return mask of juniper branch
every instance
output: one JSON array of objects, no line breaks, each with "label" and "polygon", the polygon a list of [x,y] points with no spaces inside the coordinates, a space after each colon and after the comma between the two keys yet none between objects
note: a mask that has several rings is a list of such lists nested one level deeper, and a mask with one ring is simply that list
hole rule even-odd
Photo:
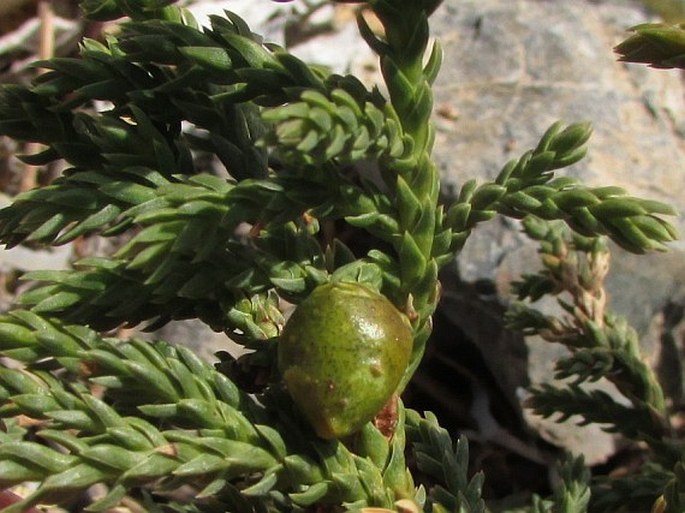
[{"label": "juniper branch", "polygon": [[[644,440],[666,461],[673,461],[674,452],[669,441],[670,429],[663,392],[653,372],[641,357],[637,335],[625,320],[607,311],[603,283],[608,271],[609,255],[605,242],[600,238],[587,238],[574,234],[562,225],[547,222],[530,217],[523,222],[527,235],[540,242],[540,251],[544,269],[536,275],[527,275],[515,287],[520,299],[536,300],[543,294],[568,295],[570,301],[557,299],[567,316],[545,315],[520,303],[514,304],[507,314],[508,324],[528,335],[537,334],[547,341],[564,343],[572,354],[556,363],[556,375],[557,379],[574,378],[571,387],[561,390],[553,387],[535,388],[532,403],[538,411],[550,416],[555,409],[565,419],[596,401],[595,412],[604,409],[611,414],[603,420],[611,425],[608,429],[621,432],[629,437]],[[632,424],[627,410],[606,395],[598,392],[587,393],[576,386],[586,381],[595,381],[606,377],[630,402],[636,413]],[[588,410],[586,421],[600,422]],[[570,398],[576,395],[577,404]]]},{"label": "juniper branch", "polygon": [[541,499],[538,495],[533,495],[532,507],[520,510],[527,513],[587,513],[591,497],[590,482],[590,473],[584,462],[583,456],[575,457],[567,453],[560,464],[559,473],[560,482],[556,484],[552,497],[548,499]]},{"label": "juniper branch", "polygon": [[662,69],[675,68],[685,69],[685,24],[668,25],[653,23],[647,23],[632,27],[630,31],[635,33],[614,48],[620,56],[620,61],[648,64],[653,67]]},{"label": "juniper branch", "polygon": [[575,458],[568,454],[560,469],[561,484],[557,488],[554,493],[554,504],[552,508],[552,513],[586,513],[590,500],[591,495],[590,486],[590,471],[586,466],[582,456]]},{"label": "juniper branch", "polygon": [[562,220],[582,236],[606,235],[627,250],[637,253],[665,249],[664,243],[672,241],[677,237],[676,230],[659,216],[676,214],[673,208],[660,202],[631,197],[618,187],[586,188],[570,178],[554,176],[553,171],[577,162],[586,154],[585,144],[590,135],[590,126],[584,123],[570,125],[564,129],[558,122],[549,128],[536,148],[525,153],[520,159],[510,161],[501,171],[495,181],[478,186],[474,179],[463,185],[457,201],[448,209],[446,223],[453,229],[452,246],[455,251],[462,247],[472,228],[478,223],[491,219],[498,213],[520,219],[530,214],[548,220]]},{"label": "juniper branch", "polygon": [[[7,487],[29,479],[42,482],[37,491],[9,511],[19,511],[39,501],[60,501],[66,493],[78,492],[97,482],[109,484],[111,493],[89,509],[98,511],[112,507],[132,486],[149,485],[158,490],[186,483],[195,486],[200,496],[212,494],[231,484],[248,500],[281,501],[281,507],[304,507],[314,503],[388,506],[412,489],[405,473],[402,436],[389,449],[383,436],[377,433],[385,447],[385,457],[376,458],[377,465],[349,452],[341,443],[317,441],[293,416],[284,397],[269,400],[269,411],[237,388],[231,381],[185,349],[133,340],[128,342],[102,338],[85,327],[63,325],[23,311],[0,319],[0,353],[25,362],[26,370],[0,369],[0,382],[3,398],[2,417],[23,414],[40,421],[39,436],[60,446],[61,451],[29,441],[3,444],[0,480]],[[68,373],[45,370],[45,357],[85,381],[79,385]],[[106,393],[102,401],[93,397],[84,383],[105,387]],[[367,438],[367,450],[381,443],[370,434]],[[265,423],[274,421],[288,425],[279,431]],[[124,417],[121,412],[129,412],[136,416]]]},{"label": "juniper branch", "polygon": [[605,243],[599,238],[589,239],[571,234],[561,226],[547,223],[531,217],[524,220],[524,228],[529,236],[541,242],[541,254],[544,270],[536,275],[527,275],[515,287],[520,299],[528,298],[535,301],[542,292],[558,295],[565,293],[570,295],[571,303],[560,301],[561,306],[569,315],[563,319],[540,315],[518,304],[507,317],[511,325],[530,333],[537,333],[547,340],[562,342],[572,350],[573,356],[559,365],[559,377],[569,377],[572,368],[577,368],[582,375],[596,379],[603,376],[613,381],[624,395],[633,401],[647,403],[658,412],[665,415],[665,404],[661,388],[652,372],[641,357],[637,335],[625,320],[606,311],[606,295],[603,284],[609,269],[609,253]]},{"label": "juniper branch", "polygon": [[[211,191],[199,191],[177,183],[176,174],[194,173],[188,148],[197,147],[216,153],[239,181],[254,176],[265,179],[264,155],[253,150],[260,124],[254,121],[254,106],[234,103],[256,97],[228,91],[233,80],[247,80],[251,87],[284,87],[284,91],[297,89],[294,80],[314,93],[323,83],[300,62],[286,54],[261,45],[241,19],[229,14],[230,19],[213,18],[213,29],[203,32],[177,21],[128,23],[119,37],[107,46],[87,41],[80,59],[56,59],[44,64],[54,71],[43,75],[32,91],[7,91],[8,131],[18,137],[41,132],[41,124],[34,124],[31,105],[42,105],[46,116],[64,115],[62,131],[44,140],[53,147],[40,158],[44,159],[61,155],[81,166],[70,170],[70,178],[58,181],[47,190],[29,193],[3,212],[5,241],[13,245],[28,239],[63,244],[84,233],[116,234],[134,225],[149,225],[129,246],[129,255],[117,268],[125,268],[127,281],[144,284],[131,288],[132,307],[139,307],[150,299],[152,311],[118,311],[101,327],[111,327],[133,313],[133,323],[156,316],[166,303],[175,318],[194,315],[186,300],[215,293],[209,271],[224,267],[226,257],[209,252],[221,253],[224,241],[233,240],[232,230],[242,221],[257,226],[262,242],[277,232],[276,221],[288,222],[305,214],[314,215],[334,209],[332,216],[342,216],[389,240],[394,240],[395,227],[383,194],[340,183],[335,170],[309,174],[309,178],[295,178],[298,173],[280,172],[278,178],[244,185],[233,191],[241,208]],[[44,312],[58,312],[88,297],[102,308],[86,318],[107,319],[99,313],[110,308],[121,293],[106,288],[111,273],[88,275],[77,276],[53,275],[57,283],[24,297],[25,304],[36,304],[51,296],[39,309]],[[303,292],[322,279],[322,269],[310,259],[276,264],[264,253],[258,261],[264,262],[275,285],[290,295]],[[336,88],[333,97],[365,103],[380,130],[385,126],[366,98],[383,103],[351,78],[331,77],[329,83]],[[71,116],[69,110],[95,98],[110,100],[116,107],[107,114]],[[209,132],[209,136],[184,135],[175,128],[184,119]],[[212,303],[198,308],[213,326],[219,326]],[[95,282],[105,292],[84,288],[82,294],[75,290],[77,282]],[[167,201],[169,195],[177,199],[183,193],[196,199],[182,204]],[[240,292],[249,295],[265,281],[256,278],[259,283]],[[202,247],[201,256],[191,246],[204,236]],[[185,287],[180,299],[168,291]],[[159,290],[157,284],[171,276],[176,277]],[[135,183],[121,182],[122,171]],[[182,74],[193,69],[192,83]],[[276,92],[260,90],[274,100]],[[20,101],[13,101],[13,95],[23,95]],[[222,187],[214,181],[209,188]]]},{"label": "juniper branch", "polygon": [[[123,323],[135,324],[149,319],[163,323],[171,319],[198,317],[217,330],[244,328],[233,324],[231,310],[236,302],[274,288],[287,297],[296,299],[331,277],[367,282],[377,287],[380,270],[371,262],[357,261],[341,242],[336,243],[336,252],[323,252],[317,239],[320,224],[310,214],[328,210],[331,216],[353,216],[360,220],[382,215],[377,212],[385,202],[381,194],[370,197],[350,186],[337,187],[323,176],[297,178],[286,173],[269,180],[246,180],[233,184],[212,176],[200,175],[171,183],[150,169],[126,169],[127,174],[147,179],[145,185],[79,173],[66,179],[58,191],[39,189],[19,197],[13,207],[3,210],[7,231],[0,234],[18,242],[23,236],[43,241],[66,242],[83,233],[113,232],[121,227],[136,226],[143,228],[110,259],[85,259],[76,263],[76,270],[29,273],[25,278],[42,281],[41,285],[22,295],[19,302],[41,312],[107,329]],[[115,204],[78,221],[60,214],[68,203],[75,210],[96,207],[77,200],[81,191]],[[252,230],[247,236],[237,231],[243,222],[252,225]],[[292,194],[293,187],[302,192]]]},{"label": "juniper branch", "polygon": [[454,444],[448,432],[440,426],[434,415],[427,413],[423,417],[411,410],[407,410],[407,435],[412,444],[418,470],[435,479],[436,484],[429,489],[428,498],[433,511],[455,511],[473,513],[485,513],[487,509],[481,495],[484,477],[481,473],[468,478],[469,454],[467,439],[463,436]]},{"label": "juniper branch", "polygon": [[640,408],[621,405],[606,393],[600,390],[585,390],[575,385],[569,385],[563,389],[550,385],[539,385],[531,389],[533,395],[527,402],[527,406],[532,408],[536,413],[546,417],[551,417],[558,414],[557,421],[562,422],[574,416],[579,416],[579,425],[598,424],[603,425],[605,430],[609,432],[619,432],[632,439],[642,439],[651,435],[663,436],[663,429],[655,433],[654,412],[644,405]]},{"label": "juniper branch", "polygon": [[[28,222],[42,222],[42,229],[26,230],[34,239],[65,242],[86,231],[105,230],[114,226],[149,225],[120,250],[121,258],[112,260],[86,259],[77,264],[77,270],[27,275],[30,279],[49,280],[52,284],[28,292],[20,301],[44,312],[62,312],[65,317],[72,316],[101,327],[112,327],[128,320],[134,323],[165,313],[182,317],[195,316],[214,318],[212,324],[221,327],[220,304],[230,301],[232,293],[224,284],[253,268],[254,255],[246,253],[237,242],[226,248],[238,224],[244,220],[228,215],[233,200],[242,204],[241,213],[254,222],[265,211],[259,201],[280,188],[246,183],[236,188],[222,180],[209,177],[193,179],[185,183],[169,183],[153,171],[138,170],[138,176],[152,175],[152,184],[143,185],[98,177],[94,188],[83,173],[67,179],[60,191],[39,189],[19,198],[13,208],[2,211],[7,223],[6,237],[18,237]],[[109,227],[109,216],[94,214],[79,223],[70,224],[71,219],[58,215],[67,202],[61,196],[71,197],[75,209],[84,206],[84,201],[74,197],[82,190],[92,197],[106,196],[121,212]],[[262,276],[262,285],[255,278],[252,288],[246,287],[246,293],[251,293],[269,282]],[[51,210],[54,201],[56,212]]]},{"label": "juniper branch", "polygon": [[[674,473],[658,465],[648,461],[641,469],[639,473],[632,473],[626,476],[598,477],[592,485],[592,494],[593,498],[591,510],[592,513],[612,513],[627,505],[639,511],[649,511],[652,506],[656,505],[659,497],[669,487],[669,481],[674,480]],[[676,508],[668,513],[675,513]],[[650,511],[659,511],[657,508]]]},{"label": "juniper branch", "polygon": [[420,362],[430,330],[430,319],[437,302],[437,277],[439,267],[444,264],[449,252],[449,230],[442,227],[442,210],[438,205],[439,182],[435,165],[430,158],[433,142],[433,131],[430,120],[432,105],[431,83],[437,74],[441,60],[441,49],[436,42],[429,51],[428,18],[441,2],[389,2],[385,0],[375,0],[367,4],[383,25],[383,34],[375,34],[361,13],[358,18],[360,33],[379,57],[381,70],[389,95],[390,109],[386,109],[387,120],[393,123],[386,125],[394,131],[393,124],[396,119],[399,135],[395,138],[403,143],[391,146],[391,151],[382,154],[380,165],[383,178],[393,195],[394,216],[397,222],[392,234],[393,255],[375,253],[368,256],[390,274],[393,270],[398,272],[391,286],[384,290],[399,307],[408,313],[414,325],[415,333],[414,349],[409,367],[399,389],[404,388]]},{"label": "juniper branch", "polygon": [[391,106],[380,107],[370,101],[360,104],[358,100],[343,89],[335,89],[327,96],[312,90],[303,92],[299,101],[268,110],[264,113],[263,118],[276,124],[272,136],[266,140],[277,148],[276,155],[286,162],[298,165],[318,165],[335,160],[339,166],[363,160],[397,158],[405,154],[405,146],[396,116],[388,116],[384,110],[389,110]]},{"label": "juniper branch", "polygon": [[[238,179],[250,169],[245,163],[257,164],[256,169],[265,168],[263,151],[255,148],[254,140],[261,133],[240,133],[246,122],[250,132],[259,132],[260,121],[256,115],[236,119],[232,112],[237,104],[265,101],[272,105],[296,98],[302,89],[325,90],[324,74],[317,73],[290,54],[276,48],[264,46],[240,18],[228,12],[229,18],[213,17],[213,28],[202,31],[190,21],[176,19],[172,21],[152,20],[124,24],[118,38],[110,38],[106,44],[85,40],[80,58],[56,58],[39,64],[50,71],[41,75],[29,91],[17,86],[3,86],[0,90],[0,132],[19,139],[39,141],[50,145],[50,149],[27,159],[34,163],[43,163],[61,157],[81,167],[90,167],[102,161],[97,146],[80,127],[80,117],[70,112],[75,108],[88,105],[95,100],[107,100],[114,106],[111,110],[97,116],[101,124],[122,124],[121,117],[136,116],[144,111],[155,129],[169,131],[167,139],[196,144],[197,138],[181,136],[181,122],[186,120],[211,133],[203,145],[218,154]],[[358,82],[333,76],[330,88],[350,83],[359,93]],[[163,173],[169,166],[159,165]],[[244,112],[254,107],[240,107]],[[140,144],[141,138],[130,137]],[[127,132],[120,125],[117,130]]]},{"label": "juniper branch", "polygon": [[[539,242],[544,270],[536,275],[526,275],[515,287],[520,299],[535,300],[546,294],[567,294],[571,301],[558,301],[567,314],[563,317],[545,315],[522,304],[515,304],[507,315],[509,324],[527,334],[537,334],[547,341],[564,343],[572,353],[556,364],[556,379],[572,378],[573,382],[564,388],[547,385],[533,387],[528,405],[546,418],[558,414],[559,422],[578,415],[580,425],[593,423],[603,425],[605,430],[620,433],[631,439],[644,441],[654,452],[657,461],[669,468],[680,459],[680,451],[673,443],[662,389],[652,371],[641,357],[637,335],[625,320],[607,311],[603,283],[608,271],[609,255],[605,240],[597,237],[585,237],[571,232],[560,223],[550,223],[531,217],[525,219],[523,225],[528,235]],[[631,505],[652,504],[665,487],[669,472],[661,470],[630,477],[629,481],[637,486],[628,491],[620,489],[626,483],[615,479],[601,481],[593,489],[593,499],[590,511],[608,512],[628,501]],[[595,381],[606,377],[630,402],[630,406],[619,404],[616,399],[599,390],[586,391],[578,386],[587,381]],[[638,484],[645,479],[644,488]]]}]

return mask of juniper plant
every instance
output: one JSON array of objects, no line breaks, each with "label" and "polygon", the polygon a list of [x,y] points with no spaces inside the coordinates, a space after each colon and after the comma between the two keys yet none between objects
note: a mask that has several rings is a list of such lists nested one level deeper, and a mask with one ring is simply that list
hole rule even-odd
[{"label": "juniper plant", "polygon": [[[541,241],[548,266],[544,276],[526,278],[520,288],[522,298],[568,289],[575,301],[567,306],[572,320],[549,319],[523,305],[511,315],[511,323],[578,348],[558,371],[581,381],[608,374],[631,401],[630,407],[572,388],[569,393],[544,389],[535,393],[533,407],[544,413],[580,414],[648,444],[657,455],[655,471],[644,476],[659,485],[640,497],[665,502],[674,511],[683,481],[680,449],[671,441],[661,389],[638,355],[635,336],[623,322],[606,314],[599,289],[604,270],[603,235],[636,254],[664,247],[676,234],[662,216],[675,213],[668,205],[632,197],[617,187],[590,188],[556,172],[582,159],[591,130],[587,123],[553,124],[533,149],[504,166],[494,182],[467,181],[452,205],[439,205],[439,177],[432,158],[431,85],[440,68],[441,48],[429,39],[429,20],[441,0],[372,0],[359,3],[359,33],[378,56],[387,96],[350,76],[339,76],[309,65],[258,36],[234,13],[211,17],[210,27],[201,27],[172,0],[82,0],[84,14],[94,20],[128,19],[103,42],[85,39],[77,58],[56,58],[35,64],[47,70],[29,86],[5,85],[0,88],[0,134],[43,144],[45,150],[21,158],[34,166],[62,160],[68,168],[53,184],[18,195],[0,214],[0,240],[9,247],[21,244],[61,245],[85,235],[125,240],[112,256],[79,259],[72,270],[28,273],[36,285],[18,298],[19,308],[0,317],[0,354],[18,364],[0,368],[0,413],[7,427],[0,435],[0,486],[7,487],[32,480],[39,483],[36,491],[3,511],[15,513],[37,504],[66,502],[100,482],[108,492],[87,506],[88,511],[105,511],[133,493],[152,511],[274,511],[382,508],[406,511],[487,511],[481,496],[482,474],[469,478],[467,440],[453,441],[433,415],[406,410],[398,398],[422,359],[439,295],[438,271],[463,247],[473,227],[500,214],[522,220],[529,234]],[[275,357],[283,324],[282,299],[300,305],[318,286],[349,281],[386,296],[410,323],[413,342],[409,361],[386,408],[345,439],[318,439],[283,386]],[[141,324],[151,330],[172,320],[197,318],[250,350],[238,363],[254,379],[241,381],[229,357],[211,366],[183,347],[107,337],[106,330]],[[584,512],[591,498],[589,476],[580,459],[569,459],[562,469],[563,484],[551,500],[536,499],[533,511]],[[373,236],[377,246],[361,255],[336,238],[335,226],[349,226]],[[620,481],[597,489],[607,504],[620,504]],[[417,487],[404,457],[409,448],[416,469],[430,479]],[[215,156],[227,170],[224,177],[203,166],[205,153]],[[190,503],[164,495],[185,486],[195,491]],[[355,165],[364,160],[377,164],[380,179]],[[575,275],[574,250],[590,255]],[[367,21],[372,15],[381,23],[378,32]],[[329,360],[337,359],[334,336]]]}]

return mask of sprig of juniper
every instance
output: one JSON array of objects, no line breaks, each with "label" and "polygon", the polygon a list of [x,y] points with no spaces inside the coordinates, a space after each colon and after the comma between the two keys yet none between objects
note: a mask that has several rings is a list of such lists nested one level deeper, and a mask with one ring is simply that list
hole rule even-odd
[{"label": "sprig of juniper", "polygon": [[559,472],[561,482],[554,492],[551,513],[586,513],[591,496],[590,487],[590,472],[585,463],[582,457],[573,457],[568,454],[560,467]]},{"label": "sprig of juniper", "polygon": [[[669,436],[669,423],[662,389],[653,372],[641,357],[637,335],[625,320],[606,311],[606,296],[603,285],[609,264],[609,253],[605,242],[600,238],[587,238],[569,233],[563,226],[551,224],[532,217],[524,220],[523,226],[529,236],[541,242],[540,251],[544,269],[538,274],[525,276],[515,287],[519,299],[536,300],[547,294],[558,295],[558,302],[567,315],[563,317],[546,315],[517,302],[507,314],[508,324],[528,335],[539,335],[547,341],[564,343],[571,351],[571,355],[557,362],[556,378],[575,378],[570,387],[564,390],[551,386],[535,389],[530,405],[540,413],[547,416],[559,411],[564,418],[580,413],[586,423],[610,424],[608,429],[624,433],[631,438],[644,438],[672,455],[665,438]],[[601,378],[609,379],[631,403],[630,407],[619,404],[601,391],[585,392],[576,385]],[[589,407],[594,402],[602,407]],[[562,294],[568,295],[571,299],[565,300]]]},{"label": "sprig of juniper", "polygon": [[634,34],[613,49],[620,55],[620,60],[627,62],[644,63],[656,68],[664,69],[675,68],[685,69],[685,24],[670,25],[651,23],[647,23],[635,26],[630,29]]},{"label": "sprig of juniper", "polygon": [[454,445],[451,435],[438,424],[437,418],[432,413],[427,413],[422,417],[416,411],[407,410],[407,435],[411,443],[418,471],[428,476],[434,484],[429,487],[427,495],[427,511],[439,512],[456,511],[467,513],[484,513],[488,511],[481,495],[485,476],[480,472],[469,478],[468,474],[469,464],[469,454],[468,441],[462,435]]},{"label": "sprig of juniper", "polygon": [[[370,424],[359,438],[357,455],[350,452],[339,442],[319,442],[292,414],[287,397],[265,398],[269,410],[242,392],[227,378],[184,348],[133,340],[127,342],[103,338],[90,329],[49,321],[28,312],[18,312],[0,319],[0,354],[25,363],[27,370],[0,368],[1,417],[25,416],[38,426],[37,437],[51,443],[47,445],[29,441],[9,441],[1,445],[0,484],[10,486],[29,480],[43,482],[36,492],[7,511],[21,511],[32,504],[65,500],[65,495],[82,492],[95,483],[105,483],[111,488],[107,496],[88,508],[99,512],[115,505],[129,489],[144,485],[158,491],[188,484],[195,487],[200,498],[216,494],[228,487],[238,489],[244,500],[274,502],[278,508],[297,509],[316,503],[346,504],[350,507],[371,506],[390,507],[394,501],[411,496],[414,490],[404,464],[402,435],[390,443]],[[103,399],[93,396],[92,387],[105,387]]]},{"label": "sprig of juniper", "polygon": [[587,513],[591,496],[590,485],[590,471],[586,466],[582,456],[577,457],[567,454],[558,468],[559,476],[559,481],[550,499],[542,499],[538,496],[534,496],[532,506],[527,512],[534,513]]},{"label": "sprig of juniper", "polygon": [[[585,237],[572,233],[562,225],[546,222],[538,218],[524,218],[523,226],[528,235],[539,242],[543,270],[537,274],[527,275],[514,286],[519,299],[534,301],[546,295],[555,295],[565,315],[546,315],[520,302],[514,303],[507,314],[508,324],[526,335],[538,335],[546,341],[563,343],[570,351],[570,355],[557,361],[555,379],[572,380],[564,386],[544,384],[531,387],[532,396],[527,403],[535,412],[546,417],[556,416],[560,422],[575,416],[580,418],[579,425],[600,424],[606,431],[620,433],[630,439],[644,442],[654,452],[655,462],[651,472],[644,471],[642,477],[632,476],[625,482],[609,478],[601,480],[594,486],[590,511],[611,511],[628,501],[653,503],[674,476],[671,469],[681,461],[682,453],[672,434],[663,391],[657,379],[640,354],[638,336],[625,320],[607,311],[606,298],[603,283],[609,268],[609,252],[605,240],[597,237]],[[582,388],[582,384],[593,382],[602,378],[609,380],[628,401],[628,406],[602,391]],[[646,480],[644,487],[637,486],[640,479]],[[633,487],[631,493],[626,493],[625,486]]]},{"label": "sprig of juniper", "polygon": [[506,164],[494,181],[477,186],[475,179],[463,184],[457,200],[447,212],[447,222],[453,231],[453,248],[459,250],[473,227],[480,222],[491,219],[498,213],[518,219],[532,215],[548,220],[562,220],[574,230],[583,235],[608,235],[615,242],[631,252],[640,253],[653,249],[664,250],[664,243],[675,240],[677,233],[670,224],[661,219],[659,215],[676,215],[674,208],[660,202],[631,197],[620,187],[587,188],[570,177],[555,177],[553,171],[581,160],[587,151],[585,144],[591,135],[591,127],[586,123],[574,124],[564,128],[561,123],[555,123],[545,133],[535,149],[530,150],[521,157]]},{"label": "sprig of juniper", "polygon": [[[174,173],[193,173],[189,149],[194,146],[215,152],[237,178],[245,178],[245,170],[262,177],[263,158],[250,152],[254,142],[253,133],[259,132],[243,103],[236,107],[233,103],[266,98],[271,103],[288,100],[288,91],[325,89],[318,75],[289,55],[260,45],[241,19],[229,14],[231,19],[213,18],[213,31],[202,32],[178,22],[180,15],[169,21],[149,20],[125,25],[121,35],[106,46],[88,41],[80,59],[57,59],[43,64],[54,71],[44,74],[30,92],[12,87],[4,91],[4,131],[14,137],[39,140],[51,146],[43,154],[26,158],[33,163],[43,163],[60,156],[76,164],[69,179],[55,183],[51,188],[19,198],[16,204],[5,211],[5,241],[13,245],[28,238],[43,242],[64,243],[84,233],[116,234],[135,223],[159,223],[136,240],[139,244],[134,260],[114,266],[131,284],[129,298],[136,298],[125,311],[112,307],[121,301],[121,291],[106,287],[113,277],[110,269],[77,274],[65,287],[66,277],[54,275],[55,283],[23,298],[24,304],[35,304],[40,312],[63,312],[65,317],[92,320],[104,329],[122,321],[135,323],[167,312],[166,319],[198,315],[217,328],[222,326],[211,306],[188,307],[183,298],[164,298],[170,291],[183,289],[192,279],[192,296],[208,283],[217,283],[215,269],[224,265],[205,265],[209,255],[182,254],[193,245],[188,239],[203,233],[193,228],[201,224],[214,240],[229,239],[232,234],[211,229],[223,212],[209,205],[189,205],[190,210],[208,206],[190,223],[161,222],[149,210],[159,204],[148,189],[160,189]],[[382,194],[374,190],[367,193],[352,185],[337,185],[342,197],[336,198],[336,214],[389,240],[399,231]],[[287,181],[286,195],[273,200],[254,193],[282,187],[272,183],[261,184],[243,192],[257,204],[275,204],[280,218],[314,211],[325,195],[315,183],[331,183],[331,169],[299,187],[288,173],[281,173],[278,181]],[[353,80],[332,79],[332,83],[350,86],[380,130],[397,131],[373,110],[370,95]],[[301,291],[304,274],[300,265],[284,263],[275,279]],[[73,108],[93,99],[108,100],[116,107],[110,112],[92,116],[71,114]],[[211,134],[208,138],[183,135],[175,127],[185,118]],[[103,305],[92,313],[83,309],[69,316],[69,307],[75,303]],[[254,220],[248,208],[242,221],[261,226],[270,222],[268,214]],[[167,253],[170,240],[186,240],[185,248]],[[224,128],[246,123],[252,127],[225,140],[234,130]],[[157,233],[144,249],[139,242],[153,231]],[[184,192],[204,200],[203,192],[186,188]],[[121,172],[126,172],[135,183],[121,183]],[[333,98],[345,96],[345,89],[333,89]],[[304,204],[302,194],[317,201],[317,205]],[[196,91],[196,84],[209,84],[209,91]],[[99,286],[78,288],[78,283],[94,283]],[[139,272],[157,268],[151,277]],[[122,115],[132,118],[134,123],[121,119]],[[303,192],[293,199],[295,189]],[[41,133],[44,127],[58,127]],[[355,100],[347,95],[350,107]],[[164,282],[161,292],[155,285]],[[76,198],[92,198],[87,203]]]},{"label": "sprig of juniper", "polygon": [[[441,427],[433,414],[427,412],[423,417],[413,410],[407,410],[407,435],[414,453],[417,470],[429,480],[426,509],[433,512],[456,511],[467,513],[485,513],[489,511],[481,495],[485,477],[481,472],[469,477],[469,454],[468,441],[462,436],[454,443],[449,433]],[[545,500],[535,497],[529,513],[586,513],[590,498],[590,473],[582,457],[574,457],[567,455],[560,466],[559,471],[560,480],[550,498]]]},{"label": "sprig of juniper", "polygon": [[[385,112],[387,117],[399,128],[401,145],[395,144],[379,163],[384,182],[391,192],[394,214],[397,225],[390,238],[395,255],[375,253],[368,255],[388,273],[400,278],[396,290],[386,290],[393,301],[408,314],[414,325],[415,334],[414,349],[410,363],[399,389],[403,389],[420,362],[430,330],[430,319],[437,302],[437,278],[440,258],[448,251],[449,233],[442,228],[442,211],[438,206],[439,185],[436,167],[430,157],[433,141],[433,130],[431,126],[432,98],[431,84],[440,66],[441,50],[436,42],[429,53],[429,35],[428,18],[441,2],[435,0],[420,2],[392,2],[385,0],[374,0],[366,4],[382,25],[383,34],[374,33],[361,12],[358,18],[360,32],[368,44],[377,53],[392,109]],[[380,218],[347,218],[351,224],[367,228],[377,224]]]},{"label": "sprig of juniper", "polygon": [[[307,281],[311,284],[319,283],[325,270],[324,256],[318,252],[312,257],[311,233],[306,222],[288,224],[277,233],[263,234],[257,247],[250,247],[234,237],[233,222],[228,210],[239,205],[243,206],[242,215],[259,210],[259,197],[269,196],[274,189],[257,183],[241,190],[218,192],[202,184],[202,179],[186,184],[170,184],[168,188],[148,189],[153,197],[150,201],[127,211],[126,215],[146,227],[127,243],[113,259],[87,258],[76,263],[76,270],[30,274],[26,277],[52,282],[24,294],[21,301],[41,312],[59,313],[63,317],[90,323],[103,329],[112,327],[124,322],[136,323],[144,320],[198,317],[217,329],[232,329],[230,310],[236,302],[276,286],[283,292],[303,292]],[[283,241],[292,242],[292,251],[268,252],[269,247]]]},{"label": "sprig of juniper", "polygon": [[[233,329],[222,315],[235,301],[274,286],[285,295],[301,294],[325,280],[326,272],[351,273],[353,269],[342,269],[347,263],[360,270],[351,253],[339,242],[325,255],[315,238],[318,212],[334,211],[359,218],[386,207],[387,201],[379,191],[371,196],[352,184],[339,184],[321,172],[301,176],[287,172],[261,179],[245,179],[236,184],[210,175],[165,176],[156,169],[164,169],[164,160],[136,162],[136,155],[119,153],[116,162],[103,170],[77,171],[49,186],[23,194],[0,215],[4,224],[0,233],[10,245],[25,240],[62,244],[86,233],[117,234],[132,226],[145,227],[111,260],[86,260],[77,264],[77,272],[39,273],[28,277],[53,282],[22,297],[23,304],[34,305],[37,311],[54,313],[102,328],[157,318],[161,323],[171,318],[200,317],[217,329]],[[121,138],[137,140],[139,148],[170,148],[142,112],[136,110],[135,125],[117,121],[116,130],[104,131],[98,142],[104,147],[116,146]],[[235,232],[243,222],[260,228],[250,235],[238,237]],[[387,214],[381,222],[393,223]]]},{"label": "sprig of juniper", "polygon": [[[678,497],[670,497],[672,491],[677,490],[676,482],[677,478],[673,471],[665,469],[660,465],[648,461],[641,468],[639,473],[633,473],[623,476],[599,476],[595,478],[592,487],[592,506],[590,510],[593,513],[612,513],[628,505],[636,511],[651,511],[655,513],[673,513],[682,510],[682,499]],[[665,491],[669,496],[669,502],[673,508],[666,510]]]}]

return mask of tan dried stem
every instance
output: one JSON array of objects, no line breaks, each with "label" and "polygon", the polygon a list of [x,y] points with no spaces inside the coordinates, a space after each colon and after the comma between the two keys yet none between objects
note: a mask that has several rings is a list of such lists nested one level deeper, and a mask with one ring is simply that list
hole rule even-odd
[{"label": "tan dried stem", "polygon": [[577,311],[577,322],[584,324],[586,320],[591,320],[603,327],[606,303],[606,293],[604,287],[604,281],[608,273],[609,267],[610,253],[606,250],[585,253],[585,260],[578,260],[584,254],[571,250],[565,245],[563,253],[560,257],[560,273],[555,277],[559,282],[560,288],[570,294]]},{"label": "tan dried stem", "polygon": [[574,251],[565,243],[556,253],[543,255],[543,261],[549,272],[551,278],[555,284],[556,293],[565,292],[570,295],[573,306],[573,313],[562,320],[555,319],[551,327],[539,333],[545,340],[559,342],[575,337],[577,333],[584,331],[588,321],[591,321],[600,328],[604,327],[607,299],[604,282],[610,268],[610,252],[606,249],[585,253],[585,260],[578,260],[583,253]]}]

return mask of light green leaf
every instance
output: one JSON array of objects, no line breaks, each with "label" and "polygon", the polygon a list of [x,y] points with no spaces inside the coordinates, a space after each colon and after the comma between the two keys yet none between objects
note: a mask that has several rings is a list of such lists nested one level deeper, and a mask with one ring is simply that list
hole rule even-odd
[{"label": "light green leaf", "polygon": [[39,489],[40,492],[49,491],[79,491],[99,482],[105,482],[110,479],[113,475],[110,471],[104,469],[98,465],[86,463],[81,463],[57,474],[49,476],[43,483]]},{"label": "light green leaf", "polygon": [[229,54],[224,48],[218,47],[188,46],[177,48],[181,53],[196,63],[204,67],[215,71],[226,72],[232,69],[232,61]]},{"label": "light green leaf", "polygon": [[294,503],[301,507],[308,507],[324,498],[328,492],[330,487],[329,483],[325,481],[322,481],[311,485],[303,492],[289,494],[289,496]]}]

